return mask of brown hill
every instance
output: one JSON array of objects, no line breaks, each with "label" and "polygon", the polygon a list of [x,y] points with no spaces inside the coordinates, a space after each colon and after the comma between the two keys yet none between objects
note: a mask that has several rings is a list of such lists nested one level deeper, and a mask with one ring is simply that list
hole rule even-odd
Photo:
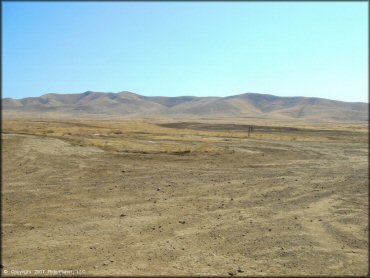
[{"label": "brown hill", "polygon": [[280,118],[290,119],[288,118],[314,120],[355,121],[368,121],[368,104],[359,102],[352,103],[319,98],[299,97],[281,97],[264,94],[249,93],[225,97],[196,97],[192,96],[170,97],[151,97],[143,96],[129,92],[111,93],[105,93],[89,91],[81,94],[48,94],[38,97],[31,97],[17,100],[17,99],[6,98],[2,100],[2,109],[6,112],[31,114],[36,113],[56,113],[72,115],[118,115],[127,117],[236,117]]}]

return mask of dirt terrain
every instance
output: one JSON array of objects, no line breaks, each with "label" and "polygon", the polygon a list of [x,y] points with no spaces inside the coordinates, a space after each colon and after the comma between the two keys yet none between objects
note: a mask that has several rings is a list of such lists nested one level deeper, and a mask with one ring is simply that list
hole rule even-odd
[{"label": "dirt terrain", "polygon": [[205,275],[234,276],[259,275],[368,275],[368,131],[365,125],[301,125],[286,127],[256,125],[253,133],[248,138],[248,126],[224,123],[127,121],[100,121],[8,119],[3,122],[2,145],[2,275],[12,275],[11,270],[80,270],[85,275]]}]

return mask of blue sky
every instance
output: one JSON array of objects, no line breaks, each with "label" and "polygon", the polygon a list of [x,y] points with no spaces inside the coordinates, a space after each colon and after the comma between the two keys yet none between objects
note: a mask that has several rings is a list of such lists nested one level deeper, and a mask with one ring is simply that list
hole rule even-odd
[{"label": "blue sky", "polygon": [[46,93],[81,93],[85,91],[117,92],[126,90],[149,96],[154,95],[176,96],[183,95],[210,96],[224,96],[248,92],[267,93],[282,96],[313,96],[348,101],[368,101],[368,2],[334,2],[330,3],[308,2],[232,2],[188,2],[138,2],[79,2],[75,3],[67,2],[3,2],[3,84],[2,91],[3,97],[21,98],[31,96],[39,96]]}]

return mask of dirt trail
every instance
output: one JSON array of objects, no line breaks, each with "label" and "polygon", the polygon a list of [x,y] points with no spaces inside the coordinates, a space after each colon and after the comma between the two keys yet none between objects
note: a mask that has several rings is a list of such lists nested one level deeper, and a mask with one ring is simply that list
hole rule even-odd
[{"label": "dirt trail", "polygon": [[318,201],[310,206],[304,213],[304,214],[314,218],[319,219],[319,220],[314,222],[306,220],[301,222],[307,230],[307,234],[314,235],[313,238],[315,240],[321,245],[324,250],[333,248],[339,250],[342,246],[339,241],[334,238],[323,226],[321,223],[321,219],[322,215],[330,215],[330,211],[332,199],[327,198]]},{"label": "dirt trail", "polygon": [[249,139],[222,141],[215,144],[225,152],[186,155],[117,153],[104,151],[98,148],[72,145],[62,140],[37,136],[3,135],[3,264],[5,270],[20,269],[84,269],[86,275],[304,275],[366,275],[368,270],[367,211],[368,203],[367,156],[368,152],[366,143],[324,142],[296,142]]}]

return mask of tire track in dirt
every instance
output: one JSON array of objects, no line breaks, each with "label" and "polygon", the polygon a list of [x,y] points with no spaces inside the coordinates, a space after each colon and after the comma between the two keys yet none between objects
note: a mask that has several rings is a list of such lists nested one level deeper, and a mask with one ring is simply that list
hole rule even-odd
[{"label": "tire track in dirt", "polygon": [[[324,227],[321,222],[323,217],[330,216],[330,209],[334,200],[327,197],[328,198],[323,198],[315,202],[310,204],[309,208],[305,209],[301,214],[306,217],[302,220],[302,224],[314,241],[318,242],[324,249],[336,249],[341,250],[342,244],[331,235],[328,232]],[[312,221],[308,220],[308,217],[316,220]]]}]

